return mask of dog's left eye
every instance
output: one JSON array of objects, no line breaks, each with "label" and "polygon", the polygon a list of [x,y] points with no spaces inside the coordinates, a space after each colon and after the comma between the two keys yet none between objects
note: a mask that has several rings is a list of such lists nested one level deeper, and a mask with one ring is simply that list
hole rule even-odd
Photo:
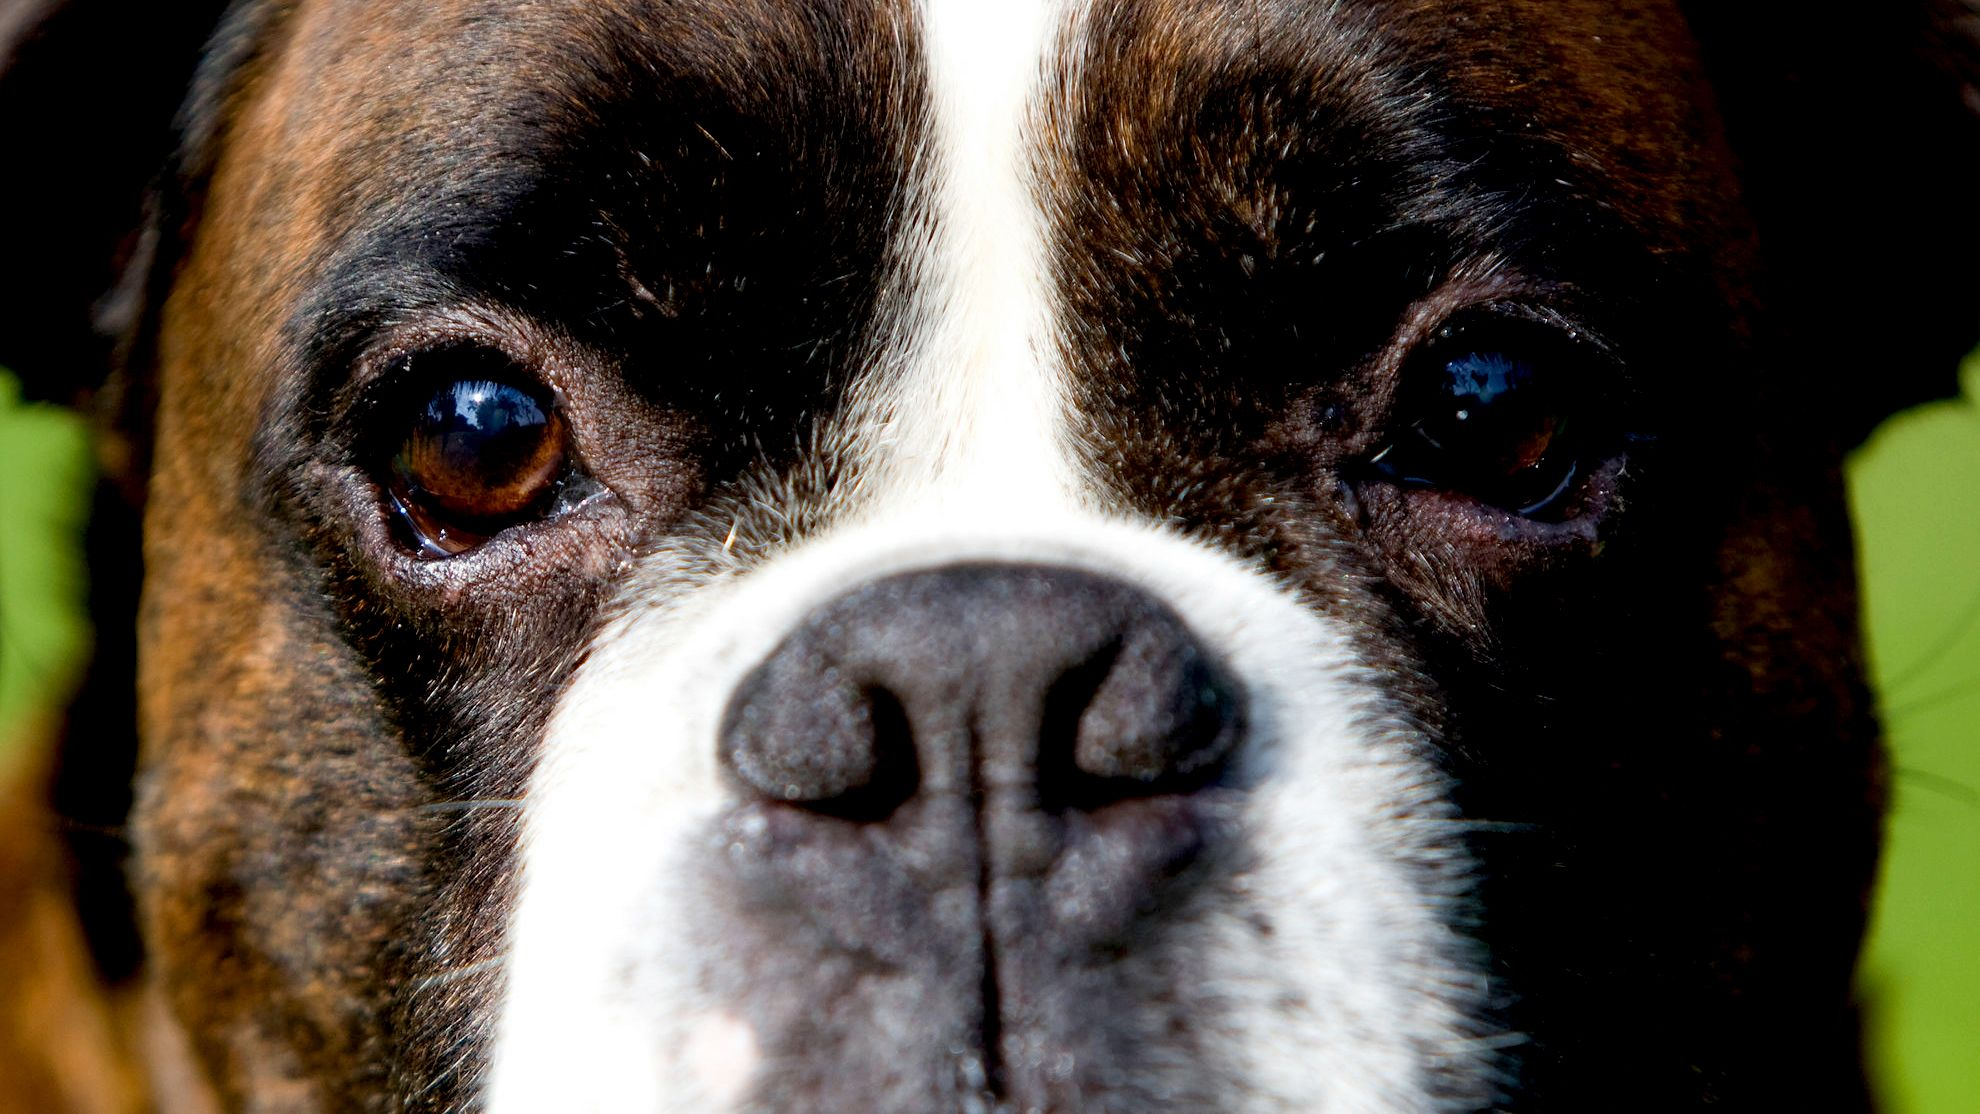
[{"label": "dog's left eye", "polygon": [[444,381],[420,400],[390,462],[388,488],[392,506],[412,540],[426,557],[454,556],[480,545],[508,526],[553,514],[568,497],[573,478],[569,429],[551,397],[501,378],[463,377]]},{"label": "dog's left eye", "polygon": [[1573,347],[1537,328],[1499,325],[1483,328],[1447,325],[1405,369],[1393,422],[1398,433],[1370,459],[1376,473],[1394,482],[1454,490],[1524,516],[1544,518],[1559,512],[1583,467],[1582,457],[1592,417],[1584,401],[1586,361]]}]

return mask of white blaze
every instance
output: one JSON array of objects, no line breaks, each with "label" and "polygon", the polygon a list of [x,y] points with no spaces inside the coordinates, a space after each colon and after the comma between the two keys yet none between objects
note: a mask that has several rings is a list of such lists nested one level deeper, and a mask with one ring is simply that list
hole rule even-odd
[{"label": "white blaze", "polygon": [[907,373],[858,391],[857,422],[873,427],[864,466],[887,499],[915,498],[933,512],[978,520],[1006,512],[1034,518],[1042,508],[1068,503],[1070,474],[1062,442],[1063,391],[1052,327],[1046,220],[1034,192],[1030,124],[1038,111],[1041,80],[1069,14],[1057,0],[926,0],[921,9],[931,102],[931,171],[917,212],[932,251],[920,264],[907,323],[914,336]]}]

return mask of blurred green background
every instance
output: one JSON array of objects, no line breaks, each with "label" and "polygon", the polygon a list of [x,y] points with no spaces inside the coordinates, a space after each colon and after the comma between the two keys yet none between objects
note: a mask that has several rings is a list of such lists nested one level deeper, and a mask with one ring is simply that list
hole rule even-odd
[{"label": "blurred green background", "polygon": [[[1895,770],[1895,801],[1878,916],[1859,979],[1870,1018],[1870,1054],[1888,1114],[1964,1114],[1980,1108],[1980,436],[1980,352],[1963,369],[1964,399],[1919,408],[1889,421],[1850,463],[1849,480],[1858,523],[1873,669],[1882,688]],[[18,720],[70,682],[87,637],[77,611],[84,584],[75,542],[88,478],[83,434],[75,418],[53,408],[22,406],[13,380],[0,372],[0,746]]]},{"label": "blurred green background", "polygon": [[54,407],[21,405],[16,379],[0,368],[0,773],[14,756],[4,750],[17,737],[18,718],[46,704],[71,681],[87,639],[80,611],[85,582],[79,553],[81,518],[91,477],[82,422],[72,414]]},{"label": "blurred green background", "polygon": [[1980,1110],[1980,407],[1980,351],[1964,364],[1962,399],[1918,408],[1890,419],[1850,461],[1849,482],[1856,517],[1872,668],[1882,692],[1894,771],[1894,797],[1877,919],[1858,976],[1869,1017],[1871,1061],[1889,1114],[1957,1114]]}]

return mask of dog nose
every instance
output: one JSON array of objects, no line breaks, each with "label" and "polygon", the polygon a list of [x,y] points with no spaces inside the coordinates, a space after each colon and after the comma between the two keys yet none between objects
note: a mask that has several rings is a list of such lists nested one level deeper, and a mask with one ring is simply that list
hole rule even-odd
[{"label": "dog nose", "polygon": [[1242,733],[1243,710],[1236,681],[1173,611],[1144,590],[1102,575],[1056,566],[981,563],[904,573],[856,588],[816,609],[737,687],[726,710],[718,742],[722,762],[747,791],[763,799],[849,820],[882,821],[916,796],[954,793],[1029,811],[1096,810],[1119,800],[1187,792],[1216,778]]},{"label": "dog nose", "polygon": [[[1108,576],[1059,566],[977,562],[903,573],[857,586],[811,610],[731,693],[718,735],[719,760],[738,799],[715,817],[707,855],[695,858],[703,894],[723,926],[718,952],[736,966],[715,981],[765,987],[770,1029],[783,1023],[791,984],[823,971],[833,981],[833,1015],[868,1019],[829,1054],[787,1057],[810,1075],[792,1085],[837,1095],[844,1083],[919,1071],[988,1097],[984,1109],[1076,1109],[1071,1063],[1127,1063],[1132,1051],[1085,1043],[1141,1006],[1125,989],[1168,962],[1165,928],[1244,860],[1239,821],[1245,794],[1235,759],[1245,735],[1247,704],[1234,674],[1173,610],[1147,591]],[[927,1096],[890,1109],[957,1108]],[[852,1098],[808,1108],[879,1108]]]}]

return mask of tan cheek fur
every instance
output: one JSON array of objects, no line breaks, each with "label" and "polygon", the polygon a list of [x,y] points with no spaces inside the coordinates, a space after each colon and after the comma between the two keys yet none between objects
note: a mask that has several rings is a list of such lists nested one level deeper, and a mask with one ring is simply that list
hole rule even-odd
[{"label": "tan cheek fur", "polygon": [[[370,958],[381,948],[382,922],[323,907],[329,893],[290,895],[291,908],[276,910],[248,879],[286,852],[281,821],[313,814],[323,785],[349,785],[373,807],[370,871],[416,889],[408,850],[416,841],[409,805],[396,788],[414,779],[390,776],[394,753],[366,753],[378,727],[365,682],[316,617],[297,619],[298,594],[257,546],[259,509],[249,483],[254,433],[277,377],[276,340],[345,175],[368,171],[338,156],[349,134],[343,113],[317,108],[321,75],[290,59],[279,57],[248,77],[256,96],[229,128],[192,252],[164,309],[159,342],[157,438],[146,525],[146,585],[140,623],[140,787],[133,827],[143,918],[159,985],[203,1060],[221,1067],[220,1091],[259,1109],[335,1109],[336,1097],[305,1080],[330,1063],[378,1062],[380,992]],[[318,980],[284,996],[285,974],[271,957],[300,951],[341,952],[316,966]],[[325,727],[300,754],[285,748],[299,704],[329,705]],[[382,763],[388,771],[349,778],[332,767]],[[329,16],[311,8],[293,31],[308,36]],[[356,75],[344,75],[342,92],[357,95]]]}]

